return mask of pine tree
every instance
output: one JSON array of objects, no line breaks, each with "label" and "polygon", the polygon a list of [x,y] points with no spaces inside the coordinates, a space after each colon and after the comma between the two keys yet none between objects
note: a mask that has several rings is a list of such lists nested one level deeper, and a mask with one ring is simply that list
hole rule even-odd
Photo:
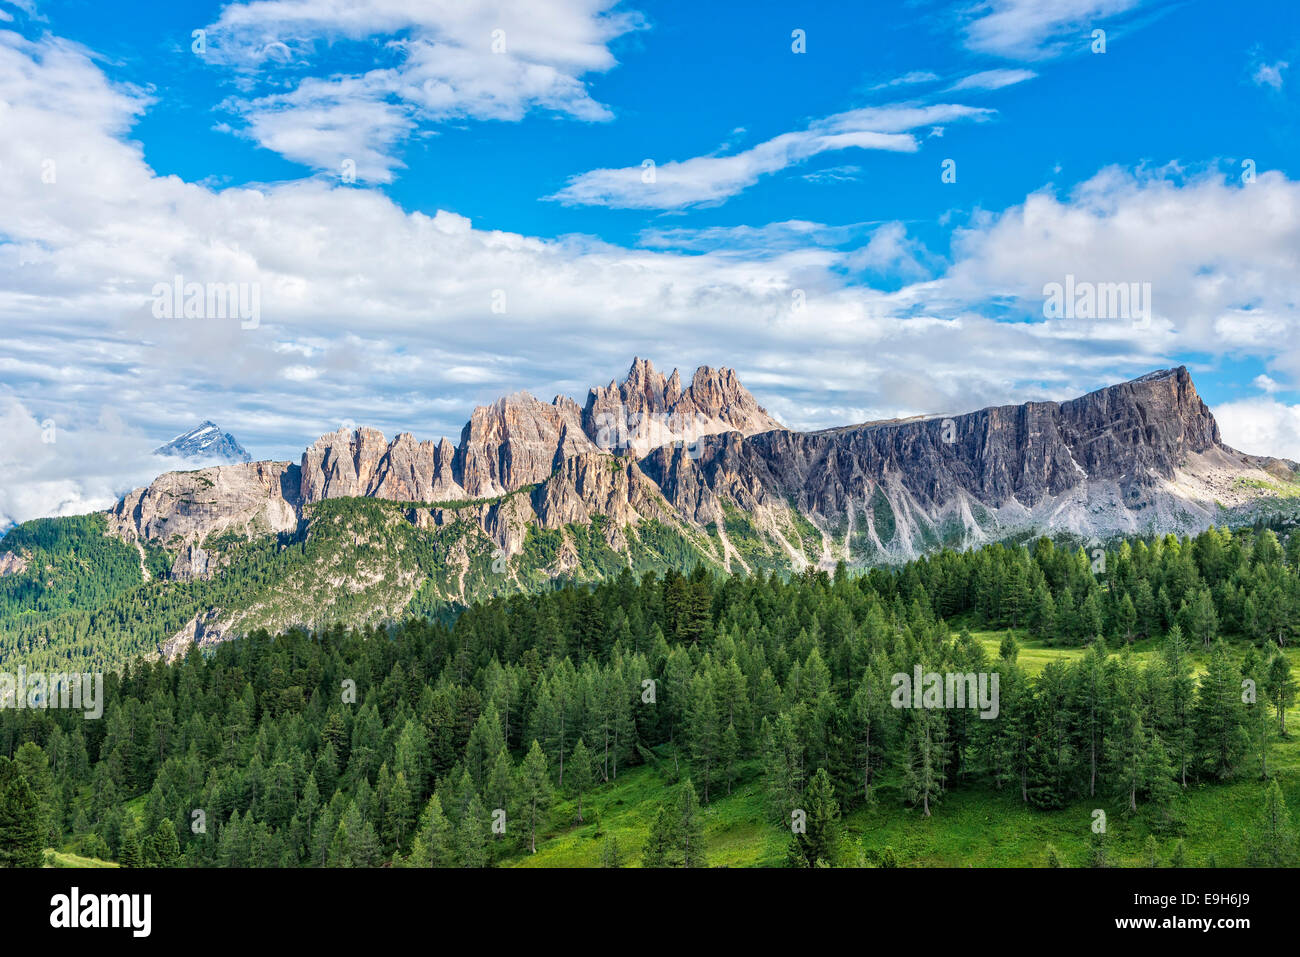
[{"label": "pine tree", "polygon": [[[124,827],[119,855],[119,863],[124,868],[141,868],[144,864],[144,856],[136,824],[130,818]],[[233,828],[234,833],[238,833],[238,828]],[[240,866],[232,862],[231,866]]]},{"label": "pine tree", "polygon": [[788,714],[782,713],[778,717],[774,726],[769,725],[765,718],[762,727],[764,780],[769,813],[777,826],[788,827],[790,813],[802,790],[803,778],[803,752],[795,733],[792,720]]},{"label": "pine tree", "polygon": [[1267,707],[1267,695],[1262,665],[1254,649],[1250,648],[1240,668],[1244,683],[1254,689],[1254,694],[1243,693],[1243,727],[1258,757],[1260,765],[1260,779],[1268,780],[1268,756],[1271,722]]},{"label": "pine tree", "polygon": [[41,809],[26,778],[15,762],[0,755],[0,867],[40,867],[43,861],[42,818]]},{"label": "pine tree", "polygon": [[1162,650],[1162,658],[1167,686],[1167,719],[1165,725],[1165,737],[1181,785],[1186,788],[1188,770],[1193,764],[1195,752],[1195,737],[1193,721],[1196,693],[1191,657],[1181,628],[1175,624],[1169,631]]},{"label": "pine tree", "polygon": [[680,866],[691,868],[705,867],[704,824],[695,790],[689,778],[680,788],[675,818],[675,831],[677,839],[677,849],[680,855]]},{"label": "pine tree", "polygon": [[1136,811],[1138,794],[1142,792],[1146,778],[1145,771],[1146,748],[1149,742],[1149,732],[1143,720],[1143,710],[1138,688],[1139,676],[1127,649],[1122,657],[1116,677],[1116,684],[1107,741],[1107,761],[1114,768],[1116,792],[1122,795],[1130,811]]},{"label": "pine tree", "polygon": [[488,813],[478,795],[474,793],[456,828],[456,846],[459,865],[464,868],[484,868],[488,861]]},{"label": "pine tree", "polygon": [[520,767],[518,787],[519,798],[528,822],[530,853],[536,853],[536,831],[539,818],[551,804],[553,792],[545,755],[535,738],[529,751]]},{"label": "pine tree", "polygon": [[726,783],[728,796],[732,791],[732,787],[736,777],[736,765],[740,755],[740,747],[739,736],[734,724],[729,722],[720,739],[719,752],[719,768],[722,780]]},{"label": "pine tree", "polygon": [[451,867],[454,861],[452,828],[443,811],[439,795],[433,794],[421,814],[408,863],[411,867],[434,868]]},{"label": "pine tree", "polygon": [[[516,769],[508,751],[503,746],[491,763],[485,784],[484,795],[488,807],[493,811],[500,810],[510,812],[514,806],[514,798]],[[500,838],[505,836],[495,833],[494,837]]]},{"label": "pine tree", "polygon": [[[1268,661],[1265,676],[1264,690],[1268,700],[1274,706],[1278,723],[1278,734],[1283,738],[1287,738],[1286,721],[1286,710],[1296,701],[1297,691],[1300,687],[1293,677],[1288,657],[1279,650],[1274,650]],[[1300,535],[1293,535],[1293,540],[1300,542]]]},{"label": "pine tree", "polygon": [[1158,847],[1156,839],[1154,835],[1148,835],[1144,845],[1143,853],[1144,863],[1148,868],[1155,868],[1159,867]]},{"label": "pine tree", "polygon": [[838,862],[840,809],[834,794],[834,787],[825,769],[820,767],[812,778],[803,796],[804,812],[803,827],[793,831],[787,857],[790,866],[801,867],[833,866]]},{"label": "pine tree", "polygon": [[1201,749],[1201,763],[1205,773],[1222,780],[1230,779],[1249,743],[1244,726],[1241,680],[1224,643],[1220,640],[1213,647],[1200,682],[1195,709],[1195,723],[1197,739]]},{"label": "pine tree", "polygon": [[623,866],[622,854],[616,837],[610,834],[602,844],[601,863],[601,868],[619,868]]},{"label": "pine tree", "polygon": [[177,866],[180,862],[181,852],[175,828],[170,819],[162,818],[156,827],[151,837],[152,853],[158,867],[169,868]]},{"label": "pine tree", "polygon": [[1291,825],[1290,816],[1279,782],[1274,778],[1266,789],[1256,831],[1248,835],[1246,861],[1249,866],[1260,867],[1289,867],[1295,865],[1297,844],[1296,835]]},{"label": "pine tree", "polygon": [[583,795],[592,788],[592,766],[591,757],[583,741],[580,737],[573,750],[570,760],[570,785],[576,797],[576,820],[579,824],[584,822],[583,809]]},{"label": "pine tree", "polygon": [[946,746],[943,714],[924,707],[912,712],[908,734],[904,775],[905,793],[910,801],[921,806],[924,818],[931,816],[931,804],[938,799],[943,789],[943,767],[946,761]]},{"label": "pine tree", "polygon": [[687,779],[680,785],[675,801],[660,806],[643,849],[643,866],[652,868],[675,867],[705,867],[703,825],[696,793],[691,781]]},{"label": "pine tree", "polygon": [[1181,837],[1177,842],[1173,853],[1168,864],[1172,868],[1182,868],[1186,866],[1186,852],[1184,842]]},{"label": "pine tree", "polygon": [[713,681],[706,672],[696,676],[690,687],[688,704],[685,718],[687,738],[691,755],[692,769],[696,779],[701,782],[703,802],[708,803],[710,798],[710,787],[715,777],[722,729],[719,724],[720,717],[713,691]]}]

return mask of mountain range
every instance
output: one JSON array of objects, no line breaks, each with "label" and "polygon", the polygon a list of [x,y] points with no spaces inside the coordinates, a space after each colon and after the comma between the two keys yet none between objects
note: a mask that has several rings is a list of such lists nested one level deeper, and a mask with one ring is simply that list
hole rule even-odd
[{"label": "mountain range", "polygon": [[[205,644],[261,627],[316,626],[337,620],[373,623],[524,590],[552,587],[557,579],[595,580],[619,573],[707,567],[747,573],[897,563],[946,547],[1024,542],[1043,534],[1081,544],[1136,534],[1180,533],[1292,513],[1300,495],[1300,465],[1228,448],[1185,367],[1157,371],[1065,402],[1032,402],[953,415],[865,423],[811,432],[789,431],[764,410],[731,369],[698,368],[687,385],[638,358],[622,381],[590,389],[583,406],[563,395],[548,403],[521,392],[474,410],[455,444],[401,434],[390,440],[374,429],[339,430],[310,444],[297,462],[248,462],[166,474],[127,495],[104,516],[107,535],[138,551],[141,578],[167,598],[155,649],[170,658],[194,642]],[[0,575],[25,564],[29,555],[6,550],[0,541]]]}]

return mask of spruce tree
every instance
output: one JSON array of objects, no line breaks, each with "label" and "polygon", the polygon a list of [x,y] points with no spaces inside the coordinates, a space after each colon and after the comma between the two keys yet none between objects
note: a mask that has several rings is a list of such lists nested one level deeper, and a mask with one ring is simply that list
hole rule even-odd
[{"label": "spruce tree", "polygon": [[1263,804],[1254,834],[1248,834],[1246,861],[1249,866],[1260,867],[1289,867],[1295,864],[1297,856],[1297,837],[1291,825],[1290,815],[1279,783],[1275,778],[1269,784],[1265,791]]},{"label": "spruce tree", "polygon": [[623,866],[622,854],[617,839],[614,835],[608,835],[602,845],[601,862],[601,868],[619,868]]},{"label": "spruce tree", "polygon": [[583,798],[585,793],[592,788],[592,766],[591,757],[583,741],[580,737],[572,752],[570,760],[570,777],[569,784],[572,789],[576,799],[576,820],[579,824],[584,822],[583,810]]},{"label": "spruce tree", "polygon": [[518,787],[519,799],[528,823],[529,845],[530,853],[536,853],[536,832],[539,819],[549,806],[553,797],[553,792],[545,754],[535,738],[529,751],[520,767]]},{"label": "spruce tree", "polygon": [[1205,773],[1220,780],[1226,780],[1233,775],[1249,743],[1245,729],[1241,679],[1231,660],[1227,647],[1221,640],[1214,645],[1201,678],[1195,708],[1195,727],[1201,754],[1201,766]]},{"label": "spruce tree", "polygon": [[834,787],[826,770],[821,767],[813,776],[803,797],[804,811],[803,827],[793,831],[787,857],[790,866],[801,867],[833,866],[838,863],[840,809],[834,793]]},{"label": "spruce tree", "polygon": [[0,755],[0,867],[40,867],[43,859],[42,811],[27,780],[16,763]]},{"label": "spruce tree", "polygon": [[[1299,686],[1293,677],[1288,657],[1279,649],[1275,649],[1269,658],[1266,668],[1264,690],[1268,700],[1274,706],[1278,723],[1278,733],[1281,738],[1287,738],[1286,721],[1286,712],[1296,699]],[[1300,542],[1300,535],[1293,535],[1293,540]]]}]

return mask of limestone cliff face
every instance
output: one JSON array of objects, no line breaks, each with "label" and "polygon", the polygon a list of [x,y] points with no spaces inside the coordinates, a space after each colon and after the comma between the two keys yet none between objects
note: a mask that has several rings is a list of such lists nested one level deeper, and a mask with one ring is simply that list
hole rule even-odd
[{"label": "limestone cliff face", "polygon": [[340,497],[377,497],[391,500],[421,502],[459,499],[465,495],[454,476],[455,450],[447,440],[418,442],[410,433],[399,434],[390,444],[378,430],[364,428],[353,431],[343,429],[320,438],[304,452],[301,464],[301,491],[298,499],[304,504]]},{"label": "limestone cliff face", "polygon": [[229,531],[248,536],[295,531],[298,521],[299,467],[288,463],[261,462],[208,468],[196,471],[166,473],[147,487],[132,491],[108,512],[110,529],[127,539],[146,539],[177,546],[203,540],[207,535]]},{"label": "limestone cliff face", "polygon": [[[911,557],[939,543],[975,544],[1025,531],[1069,531],[1085,536],[1153,530],[1185,531],[1215,520],[1221,505],[1245,504],[1260,483],[1295,478],[1291,464],[1238,453],[1222,444],[1217,426],[1184,368],[1164,370],[1065,402],[1034,402],[959,415],[857,425],[809,433],[787,431],[766,414],[730,370],[701,367],[684,389],[676,371],[667,377],[637,359],[623,382],[591,390],[585,408],[562,396],[547,404],[523,392],[475,410],[458,443],[418,441],[405,432],[390,442],[372,428],[326,434],[305,451],[300,464],[256,463],[169,474],[125,497],[109,514],[115,532],[177,547],[173,578],[203,577],[215,571],[202,543],[211,533],[232,530],[247,535],[293,531],[313,503],[340,497],[370,497],[413,503],[412,522],[428,527],[471,518],[507,555],[519,551],[530,526],[554,529],[604,516],[612,544],[624,527],[648,518],[702,529],[721,526],[732,508],[752,514],[774,528],[793,508],[825,536],[820,560],[864,561]],[[501,501],[441,508],[470,498]],[[689,419],[698,430],[690,435],[679,427]]]},{"label": "limestone cliff face", "polygon": [[555,529],[570,524],[588,524],[595,516],[605,516],[610,527],[619,527],[635,523],[644,517],[670,521],[675,518],[657,488],[631,459],[614,457],[600,452],[588,452],[565,460],[550,478],[533,492],[531,501],[541,527]]},{"label": "limestone cliff face", "polygon": [[954,521],[967,543],[996,538],[1041,522],[1043,529],[1102,535],[1143,530],[1148,517],[1167,519],[1180,509],[1191,516],[1174,530],[1184,531],[1202,515],[1212,517],[1216,501],[1232,497],[1231,480],[1257,468],[1248,458],[1222,445],[1214,419],[1197,394],[1185,367],[1155,373],[1063,403],[1040,403],[990,408],[963,415],[848,427],[813,433],[774,431],[746,438],[735,434],[708,438],[689,455],[679,449],[661,448],[649,454],[641,466],[679,512],[700,523],[718,514],[723,501],[749,511],[788,500],[826,527],[861,532],[879,550],[909,556],[922,550],[916,540],[900,534],[892,544],[874,528],[870,513],[883,507],[905,530],[921,536]]},{"label": "limestone cliff face", "polygon": [[670,443],[692,444],[701,437],[734,431],[749,435],[782,428],[740,383],[732,369],[697,368],[690,385],[684,390],[677,369],[665,378],[648,360],[635,359],[624,382],[591,389],[582,416],[582,426],[598,447],[607,450],[626,450],[638,456]]},{"label": "limestone cliff face", "polygon": [[547,403],[521,391],[474,410],[455,447],[449,441],[419,442],[404,432],[390,443],[374,429],[342,430],[322,437],[305,451],[301,462],[301,504],[339,497],[374,497],[399,501],[438,502],[497,497],[544,481],[569,458],[616,450],[640,455],[661,444],[696,441],[701,436],[737,431],[746,435],[782,428],[738,381],[733,370],[701,367],[685,390],[676,371],[666,378],[647,361],[636,359],[623,382],[591,390],[585,409],[563,395]]},{"label": "limestone cliff face", "polygon": [[559,396],[549,405],[526,393],[518,393],[475,410],[463,430],[457,454],[457,473],[465,493],[470,498],[494,497],[545,480],[562,459],[596,449],[582,430],[579,411],[573,401]]}]

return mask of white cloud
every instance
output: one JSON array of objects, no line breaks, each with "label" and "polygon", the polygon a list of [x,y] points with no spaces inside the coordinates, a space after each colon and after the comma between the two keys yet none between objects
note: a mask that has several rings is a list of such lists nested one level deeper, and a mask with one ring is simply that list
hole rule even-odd
[{"label": "white cloud", "polygon": [[244,117],[248,126],[234,131],[289,159],[314,168],[328,168],[341,175],[348,160],[357,180],[380,183],[391,182],[394,169],[402,166],[393,149],[408,136],[415,124],[408,109],[390,99],[382,88],[384,82],[369,76],[325,81],[308,78],[291,91],[250,100],[229,100],[230,108]]},{"label": "white cloud", "polygon": [[[715,252],[720,255],[746,258],[767,257],[799,250],[809,255],[816,247],[838,247],[865,240],[879,224],[861,223],[833,226],[801,220],[790,220],[757,226],[744,225],[696,228],[679,227],[646,229],[639,234],[639,245],[649,248]],[[823,258],[824,262],[830,263],[832,258]]]},{"label": "white cloud", "polygon": [[1264,374],[1260,374],[1253,379],[1253,384],[1262,391],[1271,394],[1282,390],[1282,386],[1272,378]]},{"label": "white cloud", "polygon": [[847,255],[844,265],[853,272],[866,271],[890,275],[909,281],[929,277],[938,261],[917,241],[908,237],[904,223],[892,221],[877,228],[866,245]]},{"label": "white cloud", "polygon": [[166,467],[164,461],[150,453],[147,440],[124,424],[114,412],[105,408],[91,427],[80,430],[66,430],[55,417],[38,418],[28,407],[15,399],[0,397],[0,434],[6,436],[0,450],[0,527],[38,517],[80,514],[112,506],[124,489],[148,481]]},{"label": "white cloud", "polygon": [[855,181],[859,179],[863,171],[862,167],[854,164],[844,164],[813,171],[802,175],[802,179],[808,182],[817,183],[830,183]]},{"label": "white cloud", "polygon": [[1300,461],[1300,405],[1287,405],[1270,398],[1251,398],[1221,404],[1212,409],[1225,443],[1244,452],[1271,455]]},{"label": "white cloud", "polygon": [[969,75],[959,80],[949,88],[950,92],[969,90],[996,90],[1032,79],[1038,75],[1035,71],[1024,69],[993,69]]},{"label": "white cloud", "polygon": [[563,188],[548,198],[566,205],[597,205],[615,208],[675,209],[720,203],[758,182],[763,177],[799,164],[822,153],[852,148],[915,152],[920,146],[908,131],[937,122],[987,118],[994,111],[955,104],[900,104],[847,111],[814,122],[804,130],[782,134],[747,150],[729,155],[710,155],[646,166],[653,158],[633,167],[596,169],[573,176]]},{"label": "white cloud", "polygon": [[[980,215],[956,240],[951,268],[939,270],[899,223],[834,226],[799,221],[747,227],[728,236],[707,230],[649,233],[637,249],[575,235],[553,240],[481,228],[451,212],[409,213],[375,189],[333,187],[322,179],[222,190],[153,173],[128,131],[149,100],[140,90],[110,84],[87,52],[52,38],[29,41],[0,30],[0,196],[0,396],[13,464],[0,472],[0,513],[21,517],[97,506],[161,469],[144,451],[209,417],[258,456],[296,458],[304,445],[348,420],[429,438],[457,434],[474,404],[519,389],[583,398],[588,385],[619,375],[637,353],[665,366],[730,365],[776,415],[794,427],[815,427],[921,412],[962,410],[1034,397],[1059,399],[1167,364],[1183,348],[1262,355],[1282,382],[1300,379],[1300,355],[1293,303],[1300,244],[1300,184],[1267,170],[1244,189],[1210,176],[1188,179],[1107,170],[1065,198],[1043,192],[1002,213]],[[990,298],[1033,318],[1042,283],[1070,271],[1081,277],[1152,280],[1157,316],[1149,329],[1071,322],[1002,323],[989,318]],[[235,320],[154,319],[150,291],[179,273],[191,281],[259,283],[262,323],[245,331]],[[895,108],[838,115],[816,125],[817,137],[870,129],[889,136],[927,122],[926,107]],[[1222,342],[1223,322],[1251,323],[1266,316],[1268,332]],[[855,269],[885,269],[911,283],[885,290],[861,280]],[[1283,451],[1283,417],[1250,451]],[[32,422],[56,421],[60,441],[38,448]],[[48,159],[57,161],[56,182],[41,182]]]},{"label": "white cloud", "polygon": [[1091,41],[1088,34],[1106,18],[1131,11],[1140,5],[1143,0],[988,0],[975,6],[976,16],[966,27],[967,46],[977,51],[1015,59],[1040,59],[1061,53],[1067,44],[1076,44],[1079,50],[1086,50]]},{"label": "white cloud", "polygon": [[905,74],[877,84],[869,88],[872,91],[876,91],[904,86],[910,86],[934,82],[939,80],[939,75],[929,71],[912,71]]},{"label": "white cloud", "polygon": [[1219,353],[1236,350],[1277,356],[1277,368],[1292,373],[1300,369],[1300,340],[1297,336],[1295,277],[1300,260],[1300,185],[1275,171],[1262,172],[1254,183],[1242,186],[1213,173],[1187,178],[1174,171],[1134,172],[1105,169],[1063,199],[1048,191],[1032,194],[1024,203],[997,215],[985,215],[971,227],[954,233],[954,267],[944,279],[942,293],[968,302],[981,295],[1013,300],[1032,316],[1043,305],[1043,285],[1073,276],[1081,282],[1151,283],[1152,322],[1133,334],[1184,349]]},{"label": "white cloud", "polygon": [[[449,0],[258,0],[227,5],[209,31],[207,59],[239,70],[245,85],[255,85],[269,74],[274,85],[260,96],[232,98],[226,106],[248,124],[239,132],[291,159],[317,169],[337,171],[344,160],[353,159],[360,178],[386,183],[401,164],[396,153],[411,131],[421,124],[457,119],[518,120],[531,110],[546,110],[587,121],[610,120],[610,110],[590,97],[583,77],[608,71],[617,64],[607,45],[615,38],[645,26],[640,14],[613,10],[617,0],[494,0],[478,4]],[[310,69],[323,47],[340,43],[366,44],[393,64],[360,74],[309,75],[284,93],[281,78]]]},{"label": "white cloud", "polygon": [[1285,61],[1279,61],[1273,64],[1259,63],[1252,74],[1252,80],[1257,85],[1270,87],[1275,90],[1281,90],[1284,84],[1283,73],[1289,68],[1289,63]]}]

